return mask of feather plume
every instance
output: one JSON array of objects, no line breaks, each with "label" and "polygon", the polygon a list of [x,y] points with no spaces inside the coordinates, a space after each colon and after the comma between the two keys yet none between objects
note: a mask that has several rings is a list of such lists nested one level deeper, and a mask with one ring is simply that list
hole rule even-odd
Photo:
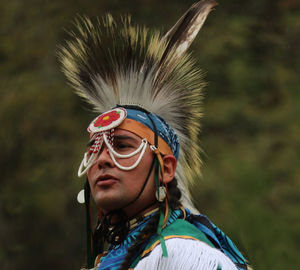
[{"label": "feather plume", "polygon": [[192,171],[200,172],[200,163],[198,139],[200,129],[202,90],[205,84],[202,79],[201,70],[196,66],[192,57],[186,51],[200,29],[208,13],[215,4],[214,0],[205,0],[193,5],[164,37],[159,31],[151,30],[133,24],[129,15],[116,20],[109,14],[93,22],[87,17],[78,17],[75,22],[76,32],[70,32],[70,39],[65,46],[60,48],[59,55],[63,70],[67,78],[78,94],[91,104],[96,112],[102,113],[118,105],[138,105],[163,118],[176,132],[179,138],[181,147],[176,174],[183,197],[183,204],[194,212],[197,212],[190,200],[188,189],[189,184],[193,181]]},{"label": "feather plume", "polygon": [[187,51],[191,44],[202,27],[207,17],[210,12],[218,3],[214,0],[205,0],[196,3],[191,6],[186,12],[169,31],[165,34],[164,39],[169,39],[168,48],[176,46],[176,50],[178,57],[179,57]]}]

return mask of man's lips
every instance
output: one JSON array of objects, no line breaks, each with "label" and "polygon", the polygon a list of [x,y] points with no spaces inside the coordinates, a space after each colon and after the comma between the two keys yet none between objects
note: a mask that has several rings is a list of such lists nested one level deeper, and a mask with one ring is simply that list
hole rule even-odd
[{"label": "man's lips", "polygon": [[108,186],[114,184],[116,181],[117,183],[117,178],[109,174],[102,174],[104,175],[100,175],[96,180],[96,185],[99,186]]}]

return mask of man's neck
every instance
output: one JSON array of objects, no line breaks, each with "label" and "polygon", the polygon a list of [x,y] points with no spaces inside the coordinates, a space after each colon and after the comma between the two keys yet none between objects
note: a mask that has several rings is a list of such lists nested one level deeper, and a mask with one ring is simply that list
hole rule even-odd
[{"label": "man's neck", "polygon": [[136,228],[136,225],[146,217],[152,214],[157,211],[158,211],[159,208],[157,207],[152,209],[145,212],[145,211],[141,214],[139,214],[133,218],[129,221],[130,226],[130,230],[134,228],[135,226]]},{"label": "man's neck", "polygon": [[[138,211],[135,211],[135,214],[128,215],[128,209],[124,208],[124,213],[127,215],[130,225],[136,221],[144,220],[143,219],[143,218],[149,215],[158,210],[158,207],[157,202],[146,208]],[[112,226],[113,226],[119,222],[120,222],[120,220],[117,213],[116,214],[112,216],[110,222]],[[106,214],[108,213],[103,213]],[[131,210],[130,212],[132,212]]]}]

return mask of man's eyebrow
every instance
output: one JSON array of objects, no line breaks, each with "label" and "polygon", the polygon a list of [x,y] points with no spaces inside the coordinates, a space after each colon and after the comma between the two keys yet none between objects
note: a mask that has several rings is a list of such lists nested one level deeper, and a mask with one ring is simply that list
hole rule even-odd
[{"label": "man's eyebrow", "polygon": [[137,143],[138,141],[137,139],[130,136],[124,135],[114,135],[114,140],[130,140]]}]

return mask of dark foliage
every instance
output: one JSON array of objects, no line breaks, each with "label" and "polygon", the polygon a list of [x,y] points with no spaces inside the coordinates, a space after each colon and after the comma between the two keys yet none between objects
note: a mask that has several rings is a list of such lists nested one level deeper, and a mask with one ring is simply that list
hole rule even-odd
[{"label": "dark foliage", "polygon": [[[200,210],[206,214],[232,238],[246,254],[255,269],[291,269],[299,266],[300,184],[299,180],[300,134],[299,116],[300,100],[299,82],[300,60],[300,8],[297,0],[269,0],[237,1],[229,0],[221,2],[208,19],[192,47],[198,62],[207,74],[208,85],[205,102],[205,117],[202,136],[198,141],[204,150],[203,178],[192,191]],[[76,171],[81,159],[88,137],[84,132],[89,121],[96,116],[72,92],[60,71],[56,56],[57,44],[61,44],[66,37],[65,29],[72,29],[71,22],[76,14],[94,16],[110,11],[113,15],[131,13],[136,22],[167,30],[193,2],[189,0],[143,1],[39,1],[35,0],[19,1],[1,0],[0,30],[1,35],[0,50],[0,122],[1,172],[0,211],[0,264],[2,270],[27,269],[79,269],[85,255],[84,209],[76,203],[76,195],[85,183],[77,180]]]}]

